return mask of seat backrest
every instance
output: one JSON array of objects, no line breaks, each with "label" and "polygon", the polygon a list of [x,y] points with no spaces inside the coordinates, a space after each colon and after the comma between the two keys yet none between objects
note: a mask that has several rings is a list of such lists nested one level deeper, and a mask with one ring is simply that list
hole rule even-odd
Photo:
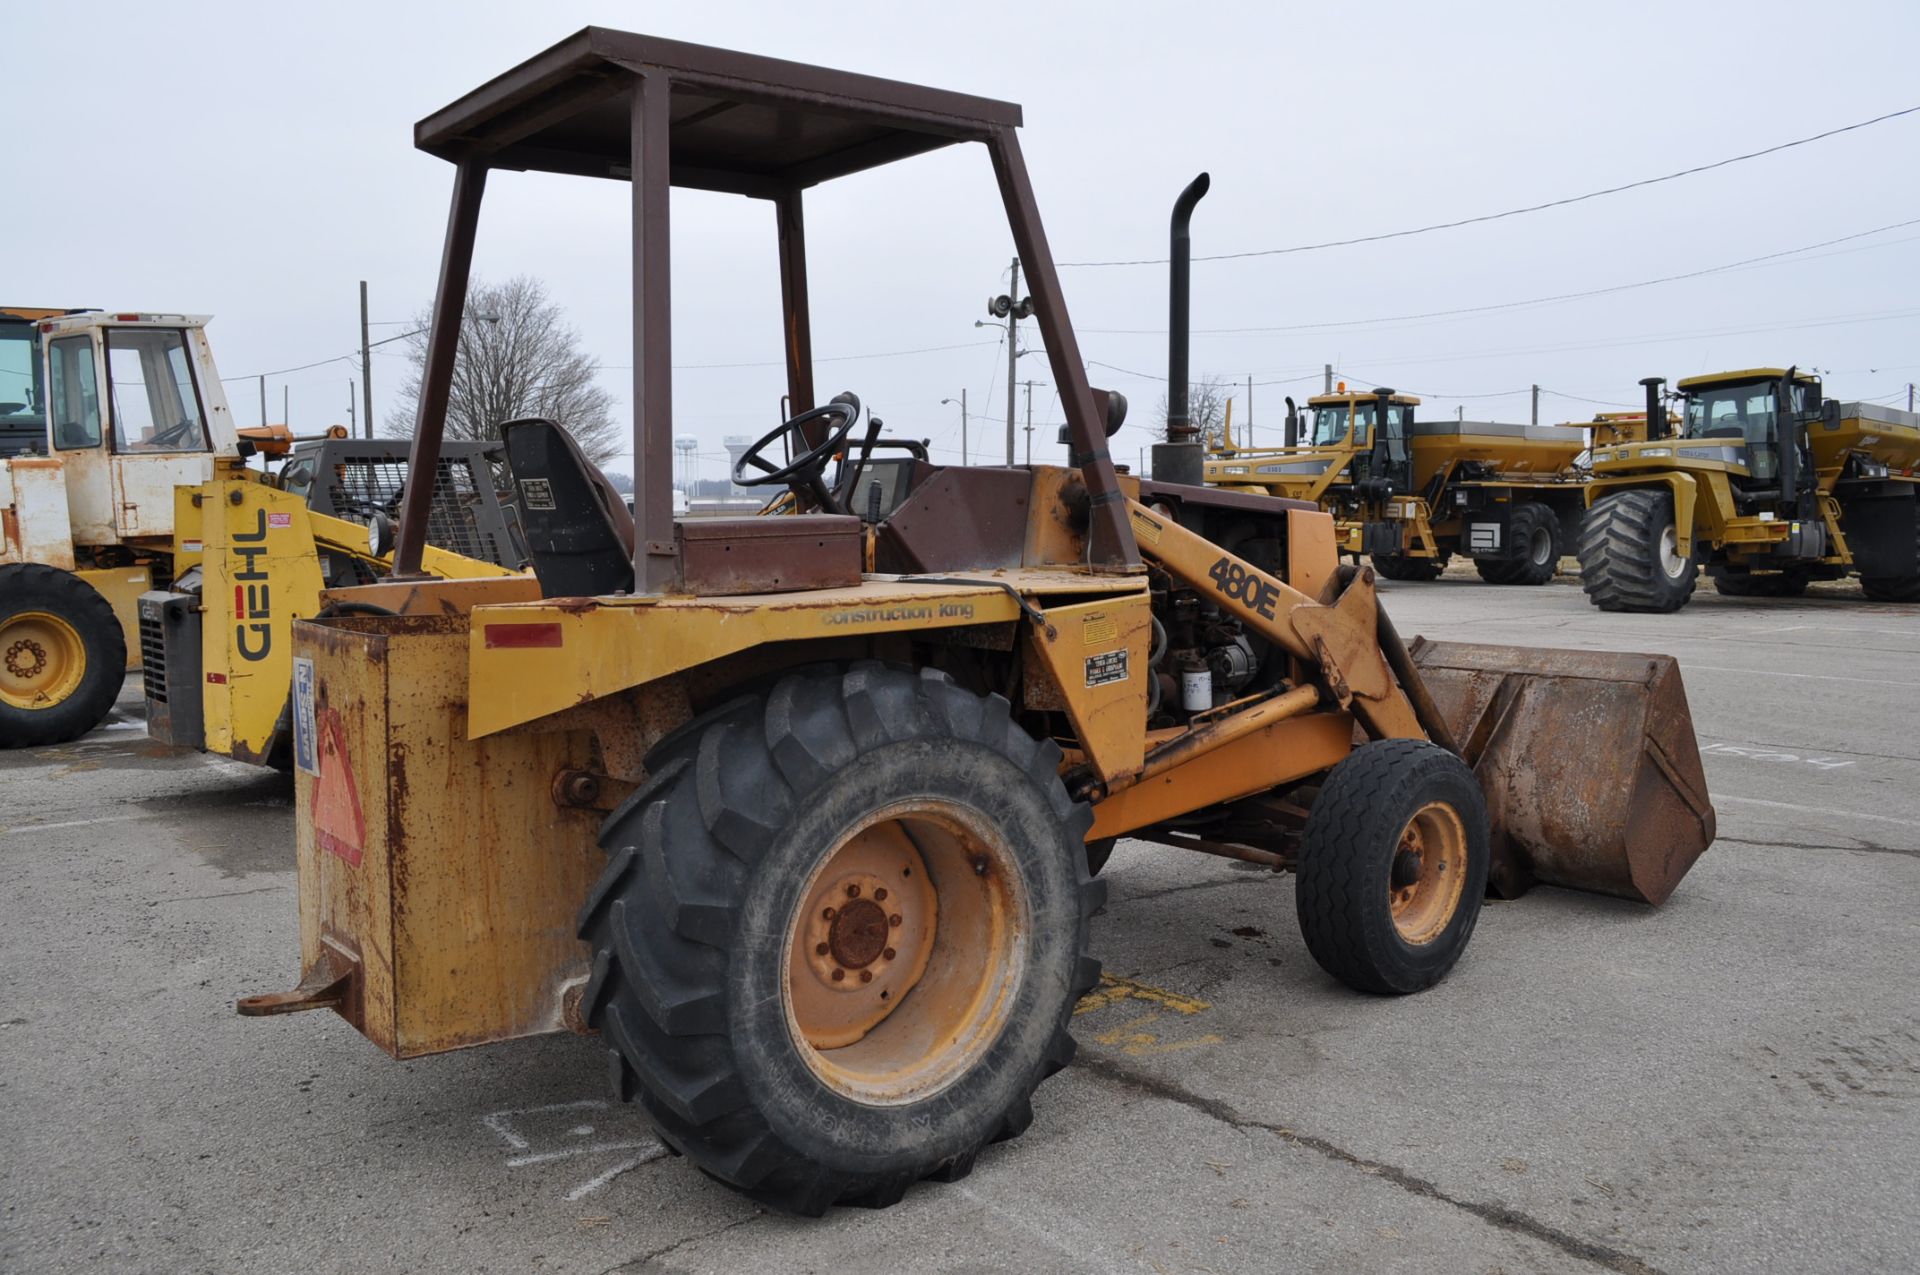
[{"label": "seat backrest", "polygon": [[532,564],[544,597],[601,596],[633,589],[634,524],[622,498],[563,426],[547,419],[531,418],[506,423],[502,428],[514,483],[515,501]]}]

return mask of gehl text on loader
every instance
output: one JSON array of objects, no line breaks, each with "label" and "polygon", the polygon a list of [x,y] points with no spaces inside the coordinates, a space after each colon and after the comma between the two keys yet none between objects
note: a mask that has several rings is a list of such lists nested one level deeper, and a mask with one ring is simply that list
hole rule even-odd
[{"label": "gehl text on loader", "polygon": [[[412,464],[430,467],[437,452],[484,186],[497,170],[538,170],[632,182],[637,500],[632,521],[561,429],[533,419],[506,431],[537,580],[418,580],[423,518],[406,505],[392,580],[332,593],[401,613],[340,615],[296,625],[296,650],[314,672],[295,714],[312,759],[296,768],[302,978],[294,990],[243,999],[246,1015],[328,1007],[397,1058],[564,1028],[597,1034],[620,1097],[641,1102],[666,1143],[720,1181],[785,1211],[893,1203],[918,1180],[962,1177],[985,1146],[1027,1128],[1035,1087],[1074,1057],[1068,1018],[1101,969],[1088,944],[1104,848],[1121,835],[1297,872],[1300,928],[1321,966],[1364,992],[1411,993],[1435,984],[1461,958],[1487,889],[1517,895],[1535,880],[1659,903],[1711,841],[1715,825],[1677,668],[1668,657],[1402,642],[1377,603],[1371,571],[1338,567],[1331,518],[1311,506],[1205,487],[1197,442],[1157,446],[1152,478],[1120,474],[1106,450],[1124,404],[1088,385],[1017,135],[1017,105],[789,62],[589,27],[419,123],[415,141],[456,170]],[[957,468],[885,438],[853,394],[815,397],[802,204],[813,185],[958,143],[978,144],[991,162],[1071,429],[1068,466]],[[669,190],[677,185],[766,200],[782,289],[790,419],[738,458],[737,476],[782,492],[763,517],[673,520]]]}]

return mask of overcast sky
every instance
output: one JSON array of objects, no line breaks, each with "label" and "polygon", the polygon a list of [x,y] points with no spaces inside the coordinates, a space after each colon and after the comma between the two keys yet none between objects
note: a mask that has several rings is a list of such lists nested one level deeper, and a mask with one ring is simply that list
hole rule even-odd
[{"label": "overcast sky", "polygon": [[[7,303],[205,312],[239,423],[259,417],[253,375],[357,350],[357,280],[370,281],[377,340],[428,303],[437,267],[452,168],[411,148],[413,122],[588,23],[633,29],[1012,100],[1025,105],[1023,144],[1056,256],[1063,262],[1164,257],[1170,201],[1203,168],[1214,181],[1194,220],[1196,254],[1241,252],[1374,234],[1499,211],[1677,171],[1919,104],[1920,4],[982,4],[602,3],[39,4],[7,0],[10,187],[3,211]],[[1920,223],[1740,270],[1579,300],[1417,321],[1365,322],[1611,287],[1805,247],[1920,217],[1920,113],[1716,171],[1540,213],[1392,241],[1194,266],[1196,328],[1295,328],[1195,336],[1193,372],[1239,381],[1238,421],[1251,374],[1257,441],[1278,441],[1283,395],[1316,392],[1326,362],[1357,384],[1389,384],[1425,396],[1424,414],[1525,421],[1531,383],[1545,387],[1540,419],[1560,422],[1639,403],[1638,378],[1794,362],[1826,370],[1830,395],[1893,401],[1920,372]],[[960,389],[974,408],[973,456],[1004,451],[1005,357],[996,330],[975,328],[1013,253],[984,148],[969,145],[810,191],[807,208],[816,355],[820,394],[852,388],[895,427],[958,459]],[[782,384],[772,212],[760,201],[675,192],[675,429],[719,457],[722,437],[772,427]],[[482,217],[476,272],[539,276],[578,329],[626,423],[631,403],[626,186],[540,175],[496,174]],[[1166,363],[1164,266],[1062,269],[1069,309],[1097,384],[1125,390],[1135,406],[1115,459],[1145,446]],[[358,357],[267,380],[273,420],[285,385],[297,429],[345,420]],[[1035,460],[1058,461],[1056,400],[1048,384],[1034,390]],[[376,413],[385,419],[406,367],[398,343],[375,358]],[[1032,357],[1020,376],[1051,381],[1044,357]]]}]

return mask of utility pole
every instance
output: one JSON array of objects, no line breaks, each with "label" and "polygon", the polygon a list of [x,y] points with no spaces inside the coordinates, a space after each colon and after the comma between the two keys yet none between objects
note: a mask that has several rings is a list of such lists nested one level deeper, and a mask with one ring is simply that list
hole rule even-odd
[{"label": "utility pole", "polygon": [[1250,373],[1247,380],[1247,406],[1245,424],[1245,435],[1247,446],[1251,449],[1254,443],[1252,430],[1253,424],[1253,377]]},{"label": "utility pole", "polygon": [[1531,423],[1536,426],[1539,424],[1539,409],[1540,387],[1536,384],[1531,387]]},{"label": "utility pole", "polygon": [[1907,410],[1910,412],[1914,411],[1915,397],[1915,384],[1910,382],[1908,386],[1908,406]]},{"label": "utility pole", "polygon": [[355,384],[350,378],[349,383],[349,394],[346,407],[348,417],[349,433],[351,435],[357,432],[357,393]]},{"label": "utility pole", "polygon": [[1464,424],[1464,405],[1457,405],[1456,410],[1456,415],[1457,423]]},{"label": "utility pole", "polygon": [[[962,394],[957,401],[961,408],[961,434],[962,466],[964,467],[969,463],[968,454],[968,415],[967,390],[963,387]],[[955,403],[956,399],[948,398],[942,398],[941,405],[949,405]]]},{"label": "utility pole", "polygon": [[1330,363],[1323,366],[1323,394],[1331,394],[1333,387],[1333,371]]},{"label": "utility pole", "polygon": [[1008,348],[1006,464],[1010,467],[1014,464],[1014,448],[1015,378],[1017,374],[1017,331],[1020,264],[1016,255],[1011,262],[1011,283],[1008,297],[1011,302],[1007,312],[1008,330],[1007,344]]},{"label": "utility pole", "polygon": [[1043,383],[1030,379],[1022,383],[1026,388],[1025,463],[1030,466],[1032,462],[1031,457],[1032,423],[1031,418],[1032,390],[1035,385]]},{"label": "utility pole", "polygon": [[373,436],[373,416],[371,378],[371,347],[369,337],[368,285],[363,279],[359,284],[362,377],[361,381],[363,426],[367,439]]},{"label": "utility pole", "polygon": [[265,382],[265,374],[260,374],[259,379],[260,424],[263,428],[267,423],[267,402]]},{"label": "utility pole", "polygon": [[290,416],[288,386],[283,383],[283,410],[282,414],[283,418],[282,423],[290,426]]}]

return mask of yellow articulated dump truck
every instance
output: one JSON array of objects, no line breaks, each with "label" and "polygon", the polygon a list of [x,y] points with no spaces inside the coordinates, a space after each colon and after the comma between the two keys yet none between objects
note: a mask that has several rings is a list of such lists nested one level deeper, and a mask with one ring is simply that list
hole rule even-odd
[{"label": "yellow articulated dump truck", "polygon": [[1285,447],[1255,450],[1217,443],[1206,461],[1206,481],[1234,490],[1257,491],[1313,502],[1335,515],[1342,552],[1367,556],[1381,575],[1394,580],[1436,580],[1454,555],[1470,556],[1482,580],[1502,584],[1543,584],[1552,578],[1564,553],[1571,551],[1583,509],[1582,473],[1574,464],[1587,445],[1580,427],[1416,419],[1417,397],[1384,389],[1351,393],[1343,385],[1334,393],[1311,397],[1303,414],[1290,403]]},{"label": "yellow articulated dump truck", "polygon": [[[505,427],[508,458],[534,575],[439,582],[423,577],[424,501],[404,505],[390,578],[328,594],[348,607],[294,625],[299,983],[239,1002],[249,1016],[326,1008],[399,1058],[556,1030],[580,1031],[606,1056],[617,1096],[641,1103],[663,1140],[715,1179],[783,1211],[890,1205],[920,1181],[962,1178],[986,1146],[1027,1129],[1036,1087],[1074,1058],[1070,1015],[1101,973],[1090,939],[1105,848],[1121,836],[1296,873],[1295,909],[1306,947],[1331,976],[1372,995],[1419,993],[1463,958],[1486,892],[1515,896],[1537,881],[1660,903],[1714,839],[1715,823],[1677,665],[1663,656],[1402,641],[1380,605],[1371,568],[1339,564],[1333,518],[1309,504],[1206,486],[1198,443],[1157,446],[1152,475],[1120,475],[1107,451],[1126,404],[1088,384],[1008,102],[591,27],[421,121],[415,143],[454,164],[454,191],[411,460],[416,473],[436,462],[483,192],[493,174],[534,169],[632,182],[636,483],[632,515],[556,425],[532,419]],[[888,438],[853,393],[815,395],[803,211],[809,187],[953,144],[980,145],[992,164],[1069,426],[1067,465],[941,466]],[[778,494],[762,517],[674,519],[670,189],[677,184],[761,199],[777,228],[790,419],[738,454],[734,479]]]},{"label": "yellow articulated dump truck", "polygon": [[[322,584],[374,578],[385,566],[367,526],[391,517],[405,466],[404,443],[348,440],[337,426],[326,437],[297,441],[284,426],[235,428],[206,334],[207,316],[146,312],[13,312],[0,341],[20,397],[0,402],[9,419],[9,454],[0,460],[0,748],[59,743],[83,736],[110,713],[129,669],[142,668],[157,738],[266,762],[284,731],[291,621],[317,612]],[[465,546],[467,554],[429,553],[429,567],[451,574],[503,574],[519,564],[479,444],[453,444],[442,461],[432,538]],[[278,472],[252,468],[249,457],[283,460]],[[180,635],[190,630],[197,648],[189,662]]]},{"label": "yellow articulated dump truck", "polygon": [[[1800,595],[1812,581],[1857,577],[1867,599],[1885,602],[1920,602],[1920,415],[1879,404],[1825,399],[1818,376],[1793,368],[1756,368],[1687,378],[1677,383],[1681,425],[1653,437],[1595,447],[1588,496],[1590,506],[1579,546],[1583,588],[1594,605],[1606,611],[1671,612],[1692,596],[1702,564],[1722,595],[1778,597]],[[1660,378],[1647,378],[1648,419],[1668,420]]]}]

